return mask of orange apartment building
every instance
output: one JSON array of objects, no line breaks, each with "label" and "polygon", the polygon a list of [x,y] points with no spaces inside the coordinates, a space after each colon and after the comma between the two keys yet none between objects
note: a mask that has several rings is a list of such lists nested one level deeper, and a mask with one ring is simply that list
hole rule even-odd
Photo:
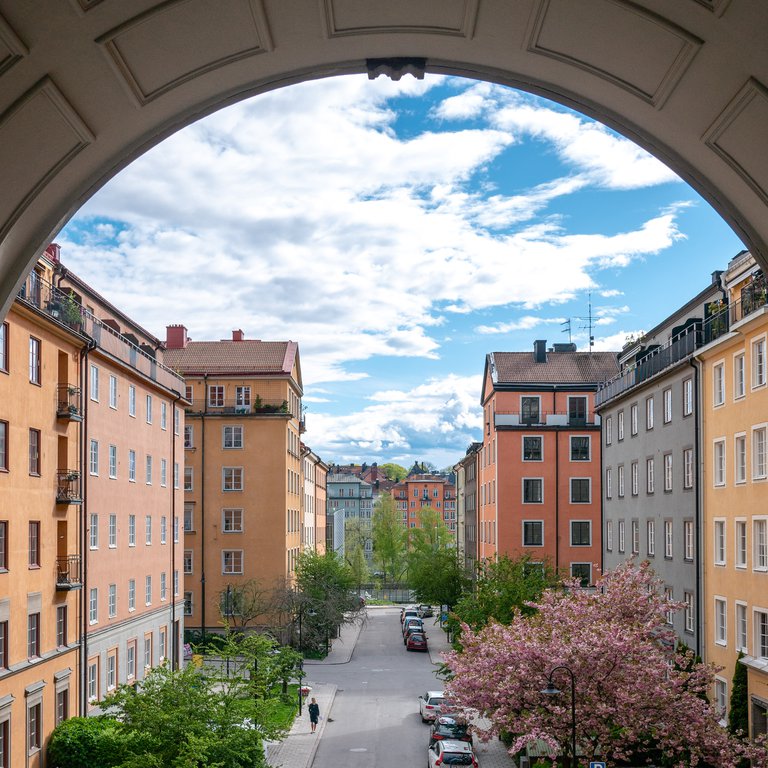
[{"label": "orange apartment building", "polygon": [[[172,545],[140,552],[127,546],[128,515],[139,509],[159,522],[172,519],[174,501],[169,490],[141,491],[137,497],[128,483],[126,465],[128,446],[172,460],[173,403],[182,380],[138,346],[151,338],[61,265],[58,246],[51,244],[26,281],[6,320],[0,324],[0,605],[0,765],[41,766],[47,737],[58,723],[72,715],[89,713],[111,686],[143,677],[145,667],[159,663],[163,631],[168,644],[174,627],[172,598],[128,610],[130,575],[145,574],[160,582],[162,573],[173,575]],[[117,395],[115,414],[125,409],[128,386],[153,395],[158,415],[165,412],[167,429],[149,433],[148,425],[136,426],[99,411]],[[145,659],[134,652],[135,665],[131,675],[129,647],[151,640],[152,653]],[[181,634],[182,603],[178,602],[175,638]]]},{"label": "orange apartment building", "polygon": [[225,616],[236,609],[231,596],[252,579],[264,589],[291,584],[304,532],[301,439],[301,398],[303,394],[298,344],[294,342],[269,342],[245,339],[242,331],[234,331],[231,340],[195,342],[189,339],[184,325],[172,325],[167,328],[166,361],[185,377],[187,406],[184,439],[184,591],[187,628],[204,631],[221,630]]},{"label": "orange apartment building", "polygon": [[720,281],[728,296],[728,305],[708,319],[708,338],[715,339],[698,351],[702,395],[701,456],[701,491],[703,502],[702,547],[704,597],[703,601],[704,623],[702,630],[706,660],[722,667],[712,694],[725,715],[729,704],[731,684],[739,650],[745,654],[742,662],[748,669],[750,735],[766,734],[768,703],[768,311],[765,276],[749,253],[743,251],[730,262]]},{"label": "orange apartment building", "polygon": [[309,448],[302,443],[301,448],[303,464],[302,469],[303,496],[302,525],[302,548],[324,554],[326,550],[327,485],[327,479],[329,467],[322,459]]},{"label": "orange apartment building", "polygon": [[456,536],[457,532],[457,518],[456,489],[455,484],[451,482],[444,476],[418,472],[412,469],[409,475],[402,481],[393,485],[390,492],[397,508],[401,511],[403,524],[407,528],[413,528],[420,527],[418,510],[424,507],[431,507],[439,513],[448,529]]},{"label": "orange apartment building", "polygon": [[498,352],[487,354],[481,400],[484,415],[483,442],[480,449],[477,489],[477,556],[479,560],[527,554],[538,560],[544,560],[589,584],[595,579],[595,568],[601,565],[601,509],[600,418],[594,414],[594,395],[598,384],[618,372],[615,352],[577,352],[573,344],[557,344],[548,351],[544,340],[535,341],[534,352]]}]

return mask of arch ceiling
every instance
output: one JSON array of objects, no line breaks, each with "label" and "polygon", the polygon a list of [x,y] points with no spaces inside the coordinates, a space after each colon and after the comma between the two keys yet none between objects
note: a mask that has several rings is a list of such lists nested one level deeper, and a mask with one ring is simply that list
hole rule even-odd
[{"label": "arch ceiling", "polygon": [[204,115],[250,95],[312,78],[369,71],[370,76],[433,73],[464,75],[522,88],[554,99],[593,116],[625,134],[668,164],[710,201],[764,265],[768,263],[768,4],[763,0],[373,0],[37,0],[0,0],[0,317],[4,314],[18,285],[41,249],[87,198],[130,161],[174,131]]}]

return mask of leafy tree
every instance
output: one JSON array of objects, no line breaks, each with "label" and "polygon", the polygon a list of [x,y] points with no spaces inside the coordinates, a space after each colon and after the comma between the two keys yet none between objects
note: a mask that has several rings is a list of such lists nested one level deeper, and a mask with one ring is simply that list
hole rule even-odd
[{"label": "leafy tree", "polygon": [[[691,665],[686,658],[673,665],[675,635],[666,622],[667,611],[682,608],[664,597],[648,565],[627,563],[601,578],[595,590],[582,590],[574,579],[567,590],[546,590],[531,616],[516,612],[508,626],[493,622],[476,632],[465,624],[462,630],[463,652],[451,651],[445,660],[453,676],[446,688],[456,707],[482,712],[490,721],[490,734],[506,731],[516,735],[511,751],[517,751],[536,738],[549,745],[551,755],[570,754],[571,728],[570,676],[565,670],[553,671],[565,665],[574,675],[577,743],[587,759],[598,757],[612,764],[628,758],[639,745],[655,745],[668,763],[679,766],[705,763],[723,768],[734,768],[746,753],[760,766],[768,762],[766,750],[737,741],[718,725],[718,712],[701,694],[711,688],[715,669],[707,665]],[[558,695],[543,695],[542,690],[550,680],[564,692]]]},{"label": "leafy tree", "polygon": [[447,605],[450,609],[460,599],[463,593],[469,586],[470,581],[465,570],[463,557],[455,548],[420,551],[412,554],[409,569],[409,584],[417,599],[428,604]]},{"label": "leafy tree", "polygon": [[404,480],[407,476],[407,469],[398,464],[392,463],[386,463],[378,466],[388,480],[393,480],[397,482]]},{"label": "leafy tree", "polygon": [[746,666],[740,662],[744,654],[740,651],[736,662],[732,684],[729,710],[728,715],[728,729],[731,734],[748,733],[748,671]]},{"label": "leafy tree", "polygon": [[128,753],[129,738],[119,722],[111,719],[95,717],[73,717],[61,723],[52,733],[47,750],[47,764],[53,768],[113,768],[123,762]]},{"label": "leafy tree", "polygon": [[375,562],[383,573],[385,582],[389,575],[390,580],[396,580],[403,574],[407,541],[407,532],[402,522],[402,516],[396,506],[391,494],[382,494],[377,501],[373,511],[372,522],[373,557]]},{"label": "leafy tree", "polygon": [[371,539],[371,527],[369,522],[360,518],[345,519],[345,560],[351,571],[355,585],[359,588],[364,583],[369,581],[370,573],[365,555],[366,545]]},{"label": "leafy tree", "polygon": [[412,553],[421,553],[440,550],[455,547],[456,539],[445,523],[440,513],[430,506],[424,506],[418,512],[418,526],[408,530],[410,538],[410,545]]},{"label": "leafy tree", "polygon": [[243,583],[230,585],[220,592],[220,607],[223,624],[243,629],[251,625],[268,623],[270,614],[275,610],[275,589],[271,587],[266,587],[257,579],[249,579]]}]

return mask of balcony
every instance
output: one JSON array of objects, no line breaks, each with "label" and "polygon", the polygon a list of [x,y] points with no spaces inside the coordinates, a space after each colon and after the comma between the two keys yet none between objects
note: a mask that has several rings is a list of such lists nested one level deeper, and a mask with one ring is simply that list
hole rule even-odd
[{"label": "balcony", "polygon": [[71,384],[59,384],[57,390],[57,408],[56,413],[57,419],[78,422],[82,421],[82,415],[80,405],[80,388]]},{"label": "balcony", "polygon": [[537,414],[528,412],[513,412],[497,411],[494,416],[494,424],[496,428],[501,427],[554,427],[587,428],[598,426],[601,418],[595,414],[573,414],[569,412],[552,412],[542,411]]},{"label": "balcony", "polygon": [[64,555],[56,558],[56,591],[68,591],[80,589],[82,585],[81,576],[81,559],[80,555]]},{"label": "balcony", "polygon": [[78,505],[82,503],[79,486],[80,474],[78,470],[66,469],[57,471],[56,503],[63,505]]},{"label": "balcony", "polygon": [[205,402],[194,402],[189,405],[185,406],[185,412],[192,415],[203,414],[208,416],[217,415],[260,416],[282,416],[295,417],[290,411],[286,400],[267,400],[257,397],[252,401],[245,401],[232,399],[210,398]]}]

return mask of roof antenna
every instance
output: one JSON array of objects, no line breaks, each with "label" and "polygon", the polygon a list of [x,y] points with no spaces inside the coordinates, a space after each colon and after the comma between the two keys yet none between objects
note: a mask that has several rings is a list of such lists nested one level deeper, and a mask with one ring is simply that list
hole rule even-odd
[{"label": "roof antenna", "polygon": [[572,342],[572,336],[571,319],[569,318],[559,324],[562,326],[566,326],[566,328],[563,328],[561,332],[568,333],[569,340],[569,344],[573,343]]}]

